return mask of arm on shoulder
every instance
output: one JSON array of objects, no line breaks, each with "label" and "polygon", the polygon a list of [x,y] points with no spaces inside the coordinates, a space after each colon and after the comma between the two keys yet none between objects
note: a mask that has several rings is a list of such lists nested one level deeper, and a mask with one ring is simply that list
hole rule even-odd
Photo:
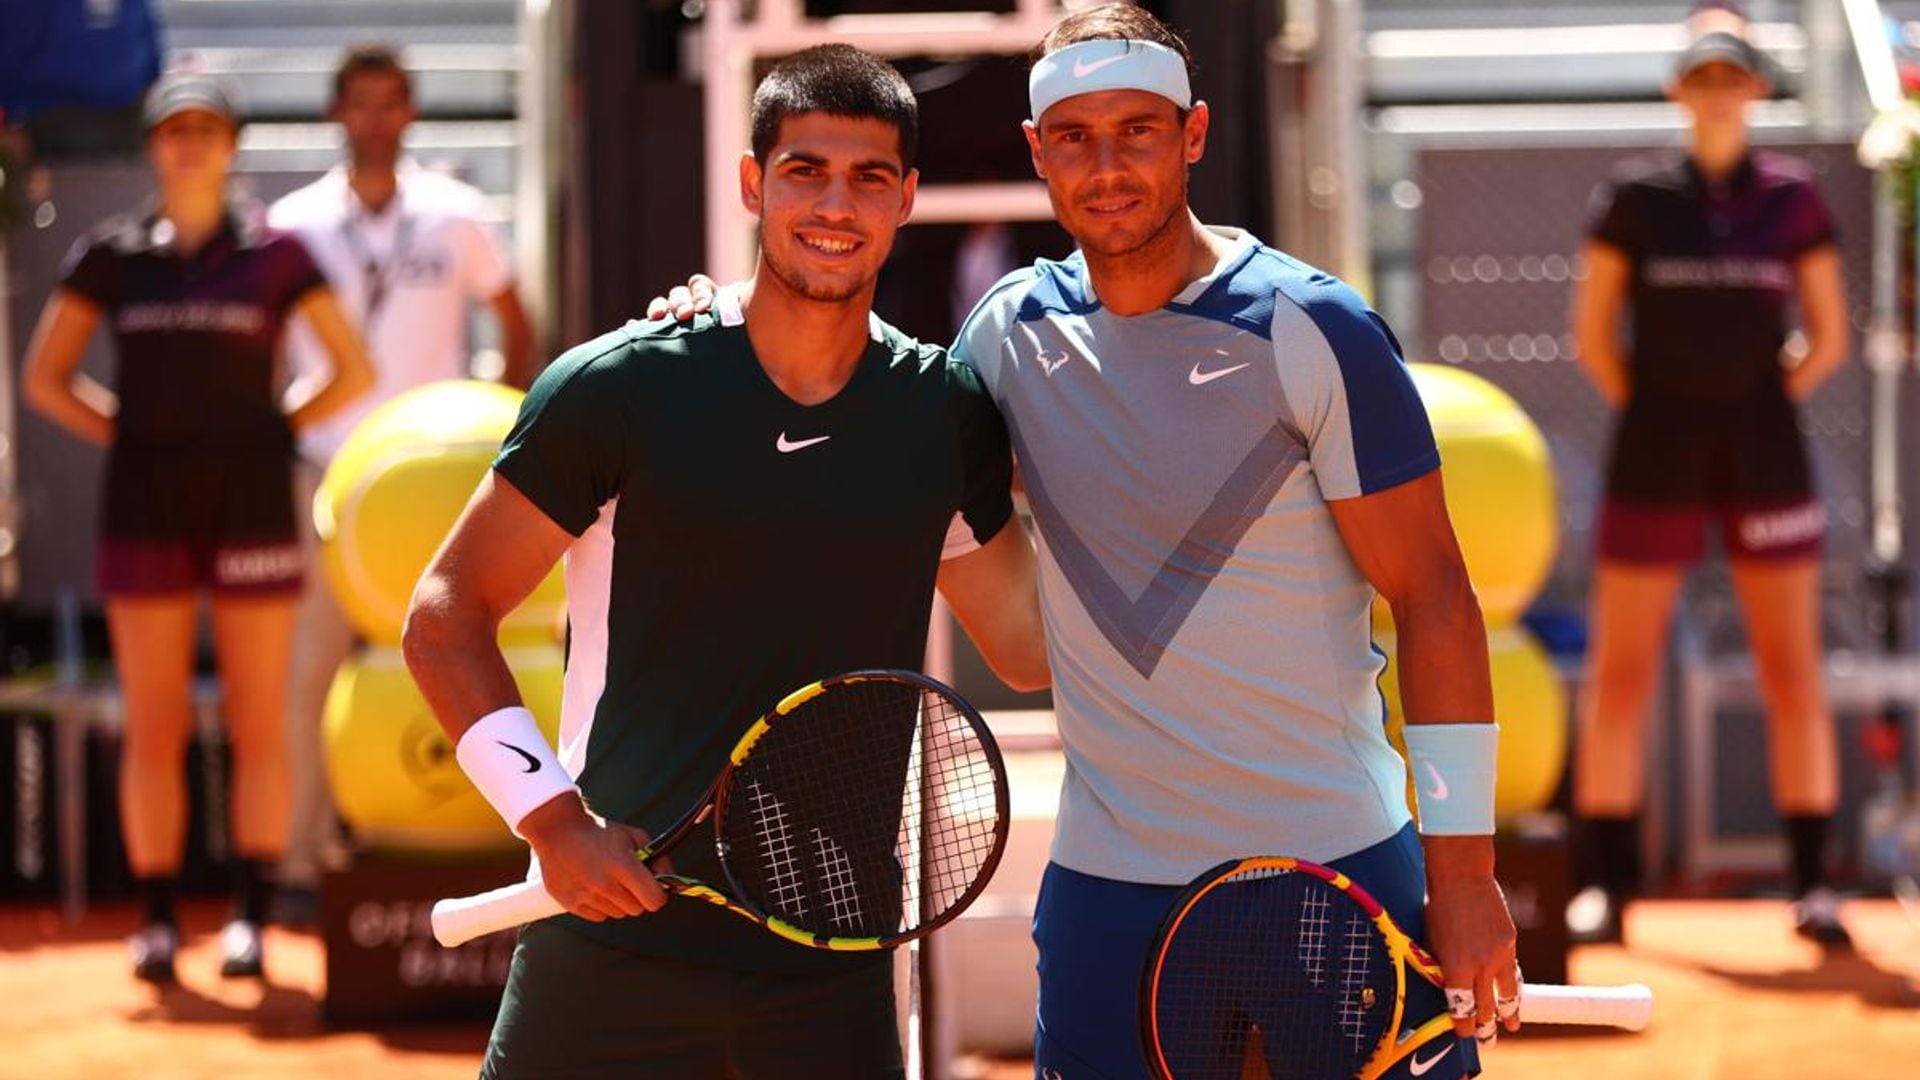
[{"label": "arm on shoulder", "polygon": [[1024,527],[1016,515],[988,543],[969,553],[942,562],[937,579],[938,589],[995,674],[1010,688],[1024,692],[1042,689],[1050,684],[1044,629],[1039,608],[1035,552]]}]

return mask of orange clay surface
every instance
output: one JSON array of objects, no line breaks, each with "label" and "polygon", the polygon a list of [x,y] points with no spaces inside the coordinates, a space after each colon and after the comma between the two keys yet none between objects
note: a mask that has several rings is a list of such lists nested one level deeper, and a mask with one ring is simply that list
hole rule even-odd
[{"label": "orange clay surface", "polygon": [[[1847,922],[1863,946],[1857,956],[1827,957],[1790,935],[1785,905],[1776,901],[1647,901],[1630,912],[1627,947],[1589,947],[1574,954],[1575,978],[1598,983],[1645,981],[1659,997],[1653,1028],[1641,1035],[1540,1030],[1505,1039],[1487,1055],[1487,1075],[1494,1078],[1625,1077],[1664,1080],[1920,1077],[1920,935],[1891,901],[1857,901],[1847,909]],[[218,905],[202,902],[187,906],[179,988],[161,993],[128,977],[121,936],[133,928],[133,911],[125,905],[94,908],[78,926],[66,926],[50,908],[0,904],[0,1078],[327,1078],[471,1078],[486,1036],[485,1025],[398,1028],[381,1032],[329,1031],[318,1020],[323,964],[319,941],[311,935],[274,930],[267,937],[268,984],[222,981],[217,974]],[[1026,1063],[967,1060],[962,1075],[1023,1080],[1032,1073]]]}]

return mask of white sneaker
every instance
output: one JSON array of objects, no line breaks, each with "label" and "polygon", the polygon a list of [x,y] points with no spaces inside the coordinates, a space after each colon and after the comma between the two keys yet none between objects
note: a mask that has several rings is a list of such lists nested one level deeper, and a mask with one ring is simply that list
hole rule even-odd
[{"label": "white sneaker", "polygon": [[1846,949],[1851,947],[1851,937],[1840,918],[1840,899],[1831,889],[1821,886],[1810,890],[1795,901],[1792,907],[1796,933],[1829,948]]},{"label": "white sneaker", "polygon": [[151,924],[143,927],[128,939],[129,952],[133,962],[135,977],[149,982],[168,983],[175,981],[174,959],[177,949],[178,938],[176,928],[163,924]]},{"label": "white sneaker", "polygon": [[221,974],[226,977],[257,977],[263,974],[261,931],[258,925],[249,921],[236,919],[227,923],[219,936],[222,957]]}]

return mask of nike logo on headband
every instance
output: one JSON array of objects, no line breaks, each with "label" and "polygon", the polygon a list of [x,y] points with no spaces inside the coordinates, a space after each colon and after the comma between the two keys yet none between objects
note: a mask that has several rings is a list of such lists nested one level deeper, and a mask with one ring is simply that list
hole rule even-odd
[{"label": "nike logo on headband", "polygon": [[1085,78],[1110,65],[1126,59],[1129,53],[1123,52],[1119,54],[1089,63],[1083,59],[1076,59],[1072,70],[1073,76],[1077,79]]}]

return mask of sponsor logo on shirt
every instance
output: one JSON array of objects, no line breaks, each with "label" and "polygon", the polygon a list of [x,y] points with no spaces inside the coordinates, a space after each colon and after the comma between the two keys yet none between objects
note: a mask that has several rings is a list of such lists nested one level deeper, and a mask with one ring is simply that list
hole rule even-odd
[{"label": "sponsor logo on shirt", "polygon": [[268,322],[266,310],[258,304],[236,301],[193,300],[131,304],[121,310],[116,319],[116,328],[123,333],[158,332],[206,332],[248,335],[262,333]]},{"label": "sponsor logo on shirt", "polygon": [[776,449],[783,454],[792,453],[828,441],[832,436],[826,435],[796,440],[790,440],[783,430],[776,439]]},{"label": "sponsor logo on shirt", "polygon": [[1046,376],[1050,377],[1071,359],[1071,354],[1065,351],[1056,351],[1040,350],[1036,355],[1036,359]]},{"label": "sponsor logo on shirt", "polygon": [[1196,362],[1189,375],[1189,381],[1191,385],[1200,386],[1249,367],[1250,363],[1244,363],[1228,367],[1203,372],[1200,365]]},{"label": "sponsor logo on shirt", "polygon": [[1649,258],[1644,264],[1642,273],[1647,285],[1664,288],[1755,288],[1784,292],[1792,287],[1792,272],[1788,264],[1780,259],[1742,256],[1725,256],[1712,258],[1668,257]]},{"label": "sponsor logo on shirt", "polygon": [[422,253],[405,256],[392,270],[394,281],[412,285],[435,285],[450,276],[449,257],[443,253]]}]

